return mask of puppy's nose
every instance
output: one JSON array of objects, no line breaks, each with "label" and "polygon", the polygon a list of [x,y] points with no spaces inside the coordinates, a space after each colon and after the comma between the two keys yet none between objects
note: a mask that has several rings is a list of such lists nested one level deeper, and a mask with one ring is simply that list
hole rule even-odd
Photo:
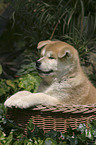
[{"label": "puppy's nose", "polygon": [[38,68],[41,64],[41,62],[39,61],[36,62],[36,67]]}]

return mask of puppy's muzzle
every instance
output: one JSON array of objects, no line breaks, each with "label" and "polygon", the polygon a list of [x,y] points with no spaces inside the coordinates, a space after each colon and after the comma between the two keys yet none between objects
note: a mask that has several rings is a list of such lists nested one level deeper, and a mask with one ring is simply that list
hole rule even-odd
[{"label": "puppy's muzzle", "polygon": [[42,62],[38,61],[36,63],[36,68],[39,73],[39,74],[43,74],[42,73],[46,75],[48,75],[54,71],[52,70],[46,71],[42,71],[40,68],[41,63]]}]

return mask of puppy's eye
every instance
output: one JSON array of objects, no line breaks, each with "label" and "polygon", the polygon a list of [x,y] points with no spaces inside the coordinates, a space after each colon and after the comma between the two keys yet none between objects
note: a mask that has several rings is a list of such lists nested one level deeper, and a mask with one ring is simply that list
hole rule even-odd
[{"label": "puppy's eye", "polygon": [[49,57],[49,59],[56,59],[53,57]]}]

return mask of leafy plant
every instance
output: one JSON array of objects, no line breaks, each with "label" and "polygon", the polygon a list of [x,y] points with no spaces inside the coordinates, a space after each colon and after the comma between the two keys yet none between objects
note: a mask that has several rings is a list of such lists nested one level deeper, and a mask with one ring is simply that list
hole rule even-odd
[{"label": "leafy plant", "polygon": [[[67,2],[64,0],[63,1],[61,0],[45,1],[47,0],[41,1],[43,0],[27,1],[28,0],[23,1],[23,5],[21,0],[15,2],[15,6],[13,3],[14,13],[13,21],[14,27],[17,22],[20,24],[22,24],[23,32],[25,33],[19,33],[30,45],[31,47],[33,44],[37,44],[38,41],[46,39],[59,38],[62,36],[66,35],[66,33],[69,37],[71,33],[74,35],[75,28],[76,29],[80,32],[79,40],[82,36],[85,32],[85,37],[86,37],[91,40],[91,38],[94,38],[96,30],[96,26],[95,7],[96,2],[95,0],[91,1],[89,0],[85,1],[79,0],[74,0],[72,1],[68,0]],[[90,24],[91,21],[91,26]]]},{"label": "leafy plant", "polygon": [[33,125],[32,121],[31,119],[27,127],[27,133],[24,137],[22,133],[22,132],[14,136],[14,133],[17,133],[12,130],[7,137],[4,132],[1,131],[0,134],[1,134],[0,141],[4,143],[9,142],[10,142],[10,145],[12,144],[17,145],[27,143],[25,144],[36,145],[58,145],[75,145],[84,145],[86,144],[90,145],[94,145],[96,138],[96,121],[93,120],[89,125],[89,129],[87,129],[85,124],[80,124],[78,128],[74,130],[73,131],[71,127],[69,128],[68,129],[66,133],[63,133],[55,131],[52,130],[47,133],[44,133],[44,131]]},{"label": "leafy plant", "polygon": [[[22,53],[21,58],[21,60],[20,67],[15,75],[20,76],[25,75],[23,74],[36,73],[37,72],[35,62],[36,64],[36,61],[38,57],[36,54],[36,52],[33,53],[32,51],[24,51],[24,53]],[[17,61],[19,61],[18,59]]]},{"label": "leafy plant", "polygon": [[25,144],[32,145],[67,145],[84,145],[86,144],[90,145],[94,145],[96,140],[96,122],[94,119],[89,125],[89,129],[88,127],[87,129],[85,124],[80,124],[77,129],[68,128],[66,133],[57,132],[57,131],[52,130],[48,131],[50,132],[44,133],[44,131],[33,124],[32,120],[30,120],[27,126],[27,131],[25,135],[24,133],[24,129],[23,129],[20,127],[16,126],[16,125],[12,120],[8,120],[6,117],[6,111],[7,111],[3,104],[0,104],[0,143],[6,145],[6,144],[15,145]]},{"label": "leafy plant", "polygon": [[[80,57],[83,63],[86,62],[85,66],[87,64],[89,60],[88,56],[89,52],[95,50],[96,38],[95,40],[96,34],[96,12],[95,14],[96,9],[95,4],[96,6],[96,2],[95,0],[89,1],[91,0],[68,0],[66,3],[66,0],[55,0],[51,1],[45,0],[18,0],[14,1],[8,0],[4,0],[5,2],[9,2],[10,4],[10,9],[12,9],[12,13],[7,25],[6,29],[0,38],[0,47],[1,55],[0,59],[2,67],[2,73],[1,77],[9,79],[12,79],[16,74],[20,67],[26,70],[27,69],[20,66],[22,65],[19,60],[19,58],[24,51],[24,50],[28,50],[30,49],[33,53],[34,54],[36,54],[34,58],[33,59],[33,55],[32,56],[33,60],[36,56],[37,58],[36,47],[38,42],[42,40],[51,39],[58,39],[63,40],[71,44],[79,51]],[[15,57],[18,61],[14,62]],[[21,70],[20,74],[25,72]],[[12,55],[8,54],[9,50]],[[27,56],[27,60],[30,59]],[[10,37],[10,42],[9,40]],[[5,56],[8,55],[7,57]],[[30,72],[30,67],[29,70]]]},{"label": "leafy plant", "polygon": [[2,66],[0,64],[0,74],[2,74]]},{"label": "leafy plant", "polygon": [[0,82],[0,96],[4,96],[5,95],[9,92],[10,88],[11,87],[7,86],[5,82],[7,82],[3,79],[1,79]]},{"label": "leafy plant", "polygon": [[4,12],[5,8],[9,5],[7,4],[8,2],[7,3],[3,0],[0,0],[0,15]]},{"label": "leafy plant", "polygon": [[4,133],[0,131],[0,139],[1,145],[7,145],[12,143],[13,135],[13,133],[11,131],[8,137],[7,136],[6,138]]},{"label": "leafy plant", "polygon": [[41,80],[39,76],[27,74],[26,75],[18,79],[18,84],[19,90],[26,90],[32,92],[36,92]]},{"label": "leafy plant", "polygon": [[25,75],[24,75],[21,77],[17,79],[11,80],[1,79],[0,82],[0,102],[4,102],[5,99],[9,96],[17,92],[18,91],[25,90],[29,91],[33,93],[36,92],[41,81],[41,78],[37,75],[39,74],[27,74]]},{"label": "leafy plant", "polygon": [[31,73],[35,71],[36,71],[35,64],[33,63],[29,63],[31,64],[25,65],[26,64],[21,65],[21,70],[20,68],[16,75],[21,75],[19,76],[26,74]]},{"label": "leafy plant", "polygon": [[[1,134],[5,136],[10,136],[8,135],[12,132],[14,132],[14,136],[16,136],[21,133],[23,133],[23,129],[18,127],[13,121],[6,118],[7,107],[6,109],[3,104],[0,103],[0,131],[4,132]],[[19,133],[18,131],[19,129]]]}]

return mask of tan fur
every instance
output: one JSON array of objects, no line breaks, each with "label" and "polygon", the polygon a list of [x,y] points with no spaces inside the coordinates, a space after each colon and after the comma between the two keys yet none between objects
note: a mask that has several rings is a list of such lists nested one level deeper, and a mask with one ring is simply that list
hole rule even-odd
[{"label": "tan fur", "polygon": [[84,73],[80,65],[78,53],[76,49],[70,45],[64,42],[60,41],[54,41],[46,40],[48,41],[43,41],[38,43],[38,49],[42,48],[41,52],[41,56],[43,56],[37,61],[40,62],[40,66],[36,69],[38,69],[40,74],[44,79],[46,83],[45,82],[43,87],[42,85],[42,90],[40,85],[39,92],[40,90],[44,93],[37,93],[33,94],[27,91],[22,91],[15,94],[5,101],[5,106],[11,107],[13,106],[23,108],[27,108],[37,104],[53,105],[58,104],[77,104],[81,105],[90,104],[95,104],[96,102],[96,88],[93,86]]}]

